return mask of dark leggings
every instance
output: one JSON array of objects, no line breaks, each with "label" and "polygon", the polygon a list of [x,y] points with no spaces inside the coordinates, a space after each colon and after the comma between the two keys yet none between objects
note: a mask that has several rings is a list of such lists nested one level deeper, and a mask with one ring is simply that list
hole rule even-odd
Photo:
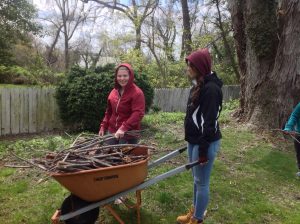
[{"label": "dark leggings", "polygon": [[138,139],[137,138],[127,139],[121,139],[119,140],[114,138],[112,139],[111,139],[107,141],[106,140],[106,144],[110,145],[125,144],[136,144],[138,143]]},{"label": "dark leggings", "polygon": [[[125,144],[138,144],[139,140],[138,138],[134,138],[128,139],[123,138],[119,139],[114,138],[112,139],[111,139],[105,142],[106,144],[110,145]],[[108,132],[106,133],[110,134],[112,133]]]},{"label": "dark leggings", "polygon": [[298,143],[295,139],[294,143],[296,154],[297,162],[299,170],[300,168],[300,142],[299,144],[300,140],[300,136],[298,136],[297,139],[299,141]]}]

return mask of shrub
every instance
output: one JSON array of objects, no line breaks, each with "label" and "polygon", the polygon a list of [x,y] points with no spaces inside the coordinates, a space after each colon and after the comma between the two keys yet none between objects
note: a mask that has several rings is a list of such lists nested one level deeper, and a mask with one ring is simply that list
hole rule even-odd
[{"label": "shrub", "polygon": [[95,72],[97,73],[108,72],[114,72],[116,65],[112,63],[108,63],[108,64],[102,66],[98,66],[95,68]]},{"label": "shrub", "polygon": [[19,84],[38,85],[42,85],[57,84],[63,79],[64,75],[63,73],[55,73],[50,70],[45,68],[43,69],[38,69],[30,70],[26,68],[18,66],[6,66],[0,65],[0,83],[7,84]]},{"label": "shrub", "polygon": [[[98,130],[101,119],[103,118],[107,103],[107,98],[114,85],[114,76],[113,72],[105,72],[97,73],[77,67],[72,67],[65,80],[60,83],[57,90],[57,98],[61,117],[65,124],[72,124],[74,128],[83,130],[96,131]],[[142,75],[136,75],[136,83],[144,92],[148,109],[151,105],[154,93],[153,89],[149,84],[146,75],[140,74]]]},{"label": "shrub", "polygon": [[37,82],[37,81],[33,75],[26,69],[18,66],[14,66],[8,67],[4,66],[0,66],[0,83],[11,84],[36,84]]}]

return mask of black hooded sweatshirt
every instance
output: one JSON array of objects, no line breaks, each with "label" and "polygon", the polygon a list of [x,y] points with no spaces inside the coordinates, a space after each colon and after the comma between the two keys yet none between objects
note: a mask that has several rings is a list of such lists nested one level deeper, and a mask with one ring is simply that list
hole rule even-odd
[{"label": "black hooded sweatshirt", "polygon": [[194,87],[191,89],[187,105],[187,109],[186,114],[184,125],[185,129],[185,140],[190,143],[199,145],[199,149],[200,157],[207,157],[208,148],[211,142],[221,139],[221,133],[219,128],[218,119],[220,113],[222,108],[222,104],[223,96],[221,88],[223,84],[221,80],[217,76],[215,72],[205,76],[203,85],[201,87],[199,95],[195,101],[195,104],[192,103],[191,97],[194,90]]}]

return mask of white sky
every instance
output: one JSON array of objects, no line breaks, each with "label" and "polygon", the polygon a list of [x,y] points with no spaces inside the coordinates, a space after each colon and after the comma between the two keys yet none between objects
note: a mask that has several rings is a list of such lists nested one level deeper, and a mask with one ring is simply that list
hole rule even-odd
[{"label": "white sky", "polygon": [[[99,48],[100,40],[99,36],[102,32],[112,37],[119,37],[123,35],[131,34],[134,35],[134,31],[132,23],[127,19],[122,19],[118,16],[111,16],[111,11],[107,9],[103,9],[100,13],[101,16],[93,26],[91,24],[87,24],[78,30],[72,39],[71,44],[80,37],[87,38],[88,36],[92,37],[93,51],[97,52]],[[37,7],[39,16],[41,18],[49,16],[53,13],[55,4],[53,0],[28,0],[33,2],[33,4]],[[175,51],[180,51],[181,35],[177,34],[176,41]],[[53,37],[49,36],[42,37],[42,42],[50,44],[52,41]],[[181,22],[177,22],[177,31],[181,34]],[[62,41],[61,40],[58,46],[63,47]],[[120,0],[126,4],[129,0]],[[86,4],[98,4],[93,2],[85,3]],[[131,45],[128,45],[128,48],[131,48]],[[203,11],[206,10],[204,6]],[[41,23],[46,24],[45,21]]]}]

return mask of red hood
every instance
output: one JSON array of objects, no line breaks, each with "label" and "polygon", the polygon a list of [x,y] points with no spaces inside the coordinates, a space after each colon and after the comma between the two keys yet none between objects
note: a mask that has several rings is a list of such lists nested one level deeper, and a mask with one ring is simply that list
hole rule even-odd
[{"label": "red hood", "polygon": [[115,74],[115,87],[116,89],[120,89],[120,87],[121,87],[117,81],[117,72],[120,66],[121,67],[125,67],[129,69],[129,80],[126,86],[125,85],[125,89],[127,89],[131,87],[133,85],[134,81],[134,73],[132,68],[130,64],[126,63],[124,63],[120,64],[116,69]]},{"label": "red hood", "polygon": [[207,75],[211,73],[211,66],[212,62],[211,61],[211,57],[209,52],[207,48],[205,48],[192,52],[188,57],[187,55],[186,60],[190,61],[198,70],[201,74],[202,75]]}]

